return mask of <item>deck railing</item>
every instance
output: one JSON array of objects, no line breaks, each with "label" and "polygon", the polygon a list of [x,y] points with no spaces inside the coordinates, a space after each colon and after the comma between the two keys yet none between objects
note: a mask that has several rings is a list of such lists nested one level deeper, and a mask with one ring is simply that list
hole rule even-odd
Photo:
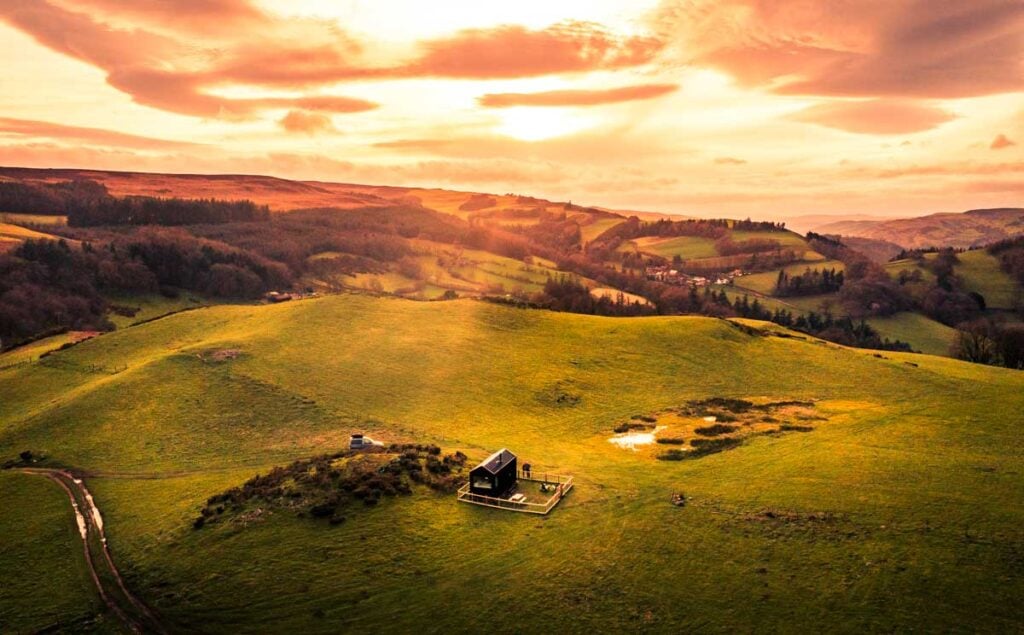
[{"label": "deck railing", "polygon": [[527,513],[546,514],[558,503],[573,486],[573,477],[555,474],[531,472],[527,473],[521,471],[517,473],[519,480],[538,482],[556,486],[554,492],[544,503],[537,503],[525,501],[512,501],[507,499],[471,493],[468,483],[458,490],[457,499],[460,501],[489,507]]},{"label": "deck railing", "polygon": [[571,476],[532,471],[526,472],[522,470],[517,470],[517,478],[520,480],[525,480],[550,484],[560,484],[573,481]]}]

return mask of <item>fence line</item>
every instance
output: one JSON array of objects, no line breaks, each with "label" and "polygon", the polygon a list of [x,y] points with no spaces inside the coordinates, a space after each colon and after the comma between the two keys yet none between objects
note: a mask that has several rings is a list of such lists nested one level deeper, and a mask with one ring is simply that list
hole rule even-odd
[{"label": "fence line", "polygon": [[458,490],[457,498],[459,501],[493,508],[525,513],[546,514],[570,491],[574,484],[573,477],[561,475],[518,471],[518,478],[525,480],[556,485],[555,493],[544,503],[517,502],[506,499],[471,493],[468,483]]}]

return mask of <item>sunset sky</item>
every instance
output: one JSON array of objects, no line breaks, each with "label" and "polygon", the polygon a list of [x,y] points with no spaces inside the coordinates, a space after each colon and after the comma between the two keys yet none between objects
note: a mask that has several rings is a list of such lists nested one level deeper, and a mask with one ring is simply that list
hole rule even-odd
[{"label": "sunset sky", "polygon": [[1019,0],[521,0],[515,2],[391,0],[0,0],[0,165],[184,172],[269,174],[291,178],[524,193],[594,205],[705,215],[776,216],[812,213],[916,214],[1024,204],[1024,3]]}]

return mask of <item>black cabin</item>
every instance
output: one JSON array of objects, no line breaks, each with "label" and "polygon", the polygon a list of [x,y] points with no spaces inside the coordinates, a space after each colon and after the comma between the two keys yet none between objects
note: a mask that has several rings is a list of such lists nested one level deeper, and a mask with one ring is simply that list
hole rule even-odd
[{"label": "black cabin", "polygon": [[515,487],[517,480],[517,457],[507,449],[501,449],[486,459],[470,472],[470,493],[494,497],[501,497],[507,494]]}]

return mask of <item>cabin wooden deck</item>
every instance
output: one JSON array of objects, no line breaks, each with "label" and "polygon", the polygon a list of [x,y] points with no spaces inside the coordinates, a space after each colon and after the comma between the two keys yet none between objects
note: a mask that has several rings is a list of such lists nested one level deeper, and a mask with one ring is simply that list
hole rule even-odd
[{"label": "cabin wooden deck", "polygon": [[494,508],[533,514],[547,514],[572,489],[574,482],[572,476],[568,476],[546,473],[517,471],[517,480],[533,482],[555,486],[554,492],[545,502],[534,502],[530,499],[520,502],[511,501],[505,498],[492,497],[471,493],[468,483],[458,490],[457,497],[459,501]]}]

